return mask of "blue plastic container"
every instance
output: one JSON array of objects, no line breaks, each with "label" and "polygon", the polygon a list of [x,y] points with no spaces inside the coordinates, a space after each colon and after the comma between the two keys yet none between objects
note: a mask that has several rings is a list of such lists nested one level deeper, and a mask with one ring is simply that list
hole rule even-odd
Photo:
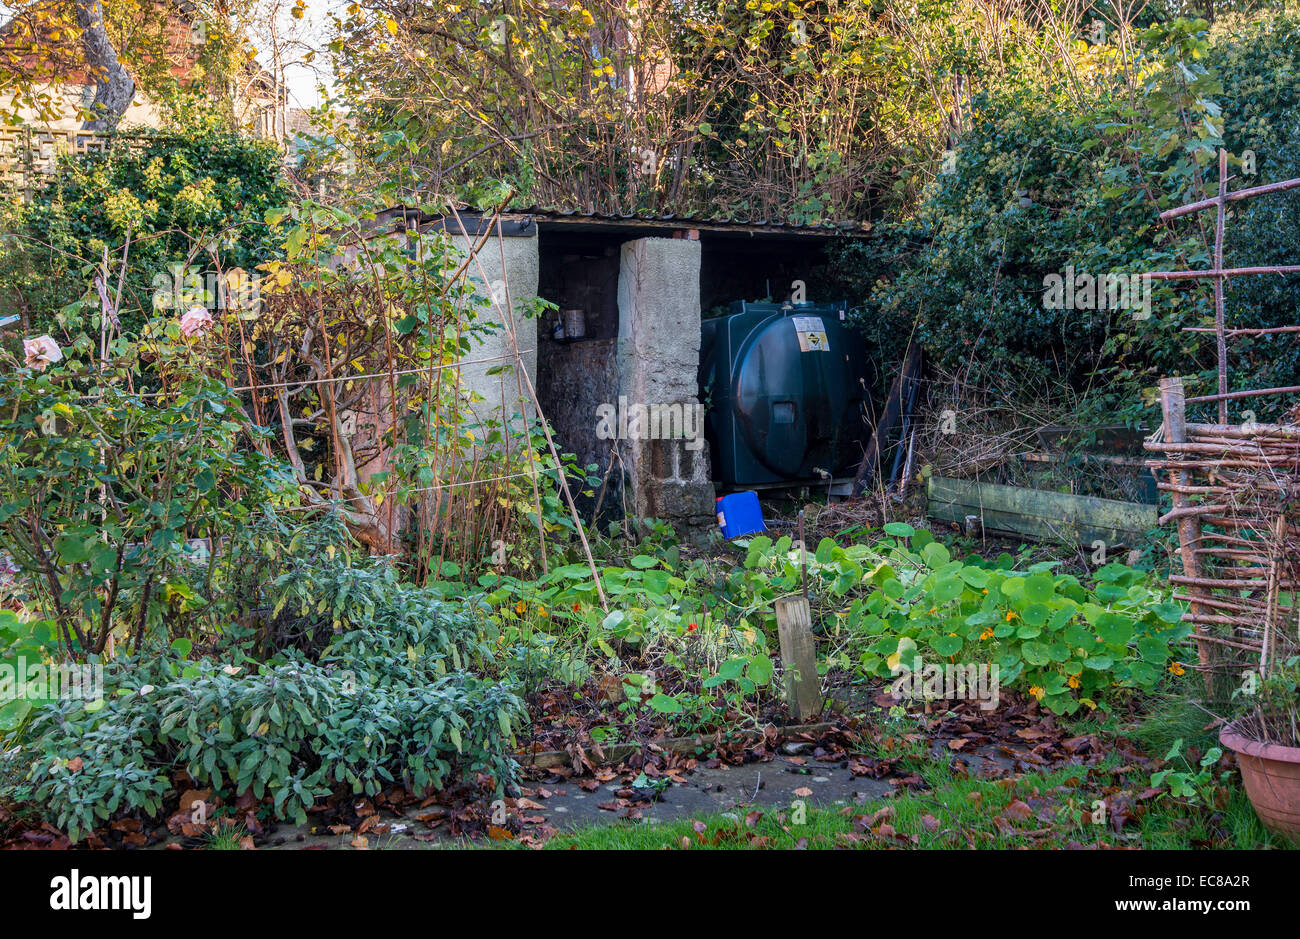
[{"label": "blue plastic container", "polygon": [[748,534],[766,531],[757,495],[755,491],[746,491],[716,498],[716,508],[719,525],[725,538],[730,539]]}]

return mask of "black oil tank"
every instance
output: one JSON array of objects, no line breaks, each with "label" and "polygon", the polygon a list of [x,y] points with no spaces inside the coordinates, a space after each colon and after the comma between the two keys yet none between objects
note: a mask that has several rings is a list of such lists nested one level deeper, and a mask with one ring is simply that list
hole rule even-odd
[{"label": "black oil tank", "polygon": [[714,480],[726,487],[819,480],[818,467],[837,476],[850,475],[860,460],[866,431],[861,412],[869,385],[863,339],[845,324],[845,303],[802,304],[750,303],[737,301],[730,315],[703,321],[699,390],[706,407],[706,432],[710,445]]}]

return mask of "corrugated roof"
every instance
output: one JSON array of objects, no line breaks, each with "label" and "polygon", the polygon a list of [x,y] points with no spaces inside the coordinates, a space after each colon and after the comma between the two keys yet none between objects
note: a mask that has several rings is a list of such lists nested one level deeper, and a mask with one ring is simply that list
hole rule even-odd
[{"label": "corrugated roof", "polygon": [[[533,222],[541,226],[571,227],[575,230],[609,228],[710,231],[743,234],[776,234],[821,237],[848,237],[865,234],[871,227],[870,222],[852,221],[818,224],[800,224],[718,216],[708,217],[645,213],[605,213],[593,211],[565,209],[534,205],[509,209],[502,213],[502,219],[518,222]],[[405,216],[410,224],[424,225],[441,223],[447,216],[439,216],[396,207],[380,214],[388,217]],[[474,220],[474,224],[466,226],[478,231],[478,221],[485,213],[468,206],[462,206],[457,210],[463,221]]]},{"label": "corrugated roof", "polygon": [[560,209],[537,205],[509,210],[509,214],[532,215],[540,221],[549,220],[561,223],[588,223],[657,227],[678,229],[723,230],[762,232],[778,232],[827,236],[862,234],[871,228],[870,222],[848,221],[835,223],[805,224],[738,218],[731,216],[681,216],[673,214],[635,213],[616,214],[582,210]]}]

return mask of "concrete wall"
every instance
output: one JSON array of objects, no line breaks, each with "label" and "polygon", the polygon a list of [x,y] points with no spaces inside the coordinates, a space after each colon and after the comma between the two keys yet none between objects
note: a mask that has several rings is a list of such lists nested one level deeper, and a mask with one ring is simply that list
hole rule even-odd
[{"label": "concrete wall", "polygon": [[[522,307],[537,296],[539,271],[538,250],[538,235],[502,238],[499,247],[495,237],[490,237],[480,250],[477,262],[472,261],[466,273],[475,286],[477,295],[488,299],[496,290],[501,305],[490,305],[480,314],[481,320],[503,326],[505,297],[509,295],[515,338],[525,368],[536,381],[537,320],[521,316]],[[464,385],[485,399],[472,407],[479,420],[489,420],[494,415],[503,415],[508,421],[516,412],[534,416],[532,406],[523,406],[528,396],[519,394],[519,380],[511,366],[495,375],[487,374],[490,369],[502,365],[513,366],[510,358],[461,366],[460,376]],[[472,341],[472,347],[465,357],[467,362],[497,356],[510,356],[513,350],[505,328],[498,328],[494,333],[482,335],[482,342]],[[454,235],[451,240],[462,253],[468,253],[471,245],[464,236]]]},{"label": "concrete wall", "polygon": [[[642,238],[621,245],[618,293],[619,318],[618,365],[621,398],[627,406],[683,405],[698,406],[698,370],[701,335],[700,283],[701,245],[697,239]],[[716,527],[713,486],[709,480],[708,451],[700,421],[698,448],[682,439],[646,439],[633,436],[627,443],[632,499],[637,517],[653,517],[670,521],[682,536],[697,540]]]}]

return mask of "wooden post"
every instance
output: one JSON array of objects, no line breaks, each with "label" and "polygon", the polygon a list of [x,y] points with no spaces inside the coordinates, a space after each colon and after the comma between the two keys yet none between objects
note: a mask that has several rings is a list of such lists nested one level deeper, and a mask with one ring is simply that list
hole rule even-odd
[{"label": "wooden post", "polygon": [[[1225,277],[1220,273],[1214,280],[1215,323],[1218,388],[1218,395],[1226,395],[1228,391],[1225,304]],[[1218,167],[1219,174],[1214,253],[1214,269],[1223,271],[1226,221],[1227,171],[1227,150],[1220,147]],[[1218,404],[1219,424],[1228,424],[1227,400],[1221,397]]]},{"label": "wooden post", "polygon": [[[1186,443],[1187,439],[1184,389],[1180,376],[1160,379],[1159,387],[1164,426],[1164,442],[1171,444]],[[1200,522],[1196,516],[1186,515],[1178,519],[1180,554],[1185,576],[1195,579],[1201,578],[1200,560],[1196,552],[1201,547]],[[1189,474],[1182,470],[1172,470],[1170,474],[1173,485],[1172,499],[1175,510],[1192,506],[1191,497],[1182,489],[1189,484]],[[1212,675],[1208,668],[1210,660],[1208,644],[1200,639],[1202,628],[1199,622],[1194,625],[1199,662],[1203,666],[1207,693],[1213,693]],[[1191,611],[1194,616],[1203,613],[1201,606],[1192,601]],[[1206,591],[1200,586],[1191,588],[1192,595],[1203,595]],[[1170,454],[1171,459],[1176,458],[1176,454]]]},{"label": "wooden post", "polygon": [[795,720],[800,723],[809,720],[820,714],[822,703],[821,685],[816,666],[816,657],[809,602],[802,596],[779,599],[775,601],[781,655],[785,678],[785,688],[788,705]]}]

